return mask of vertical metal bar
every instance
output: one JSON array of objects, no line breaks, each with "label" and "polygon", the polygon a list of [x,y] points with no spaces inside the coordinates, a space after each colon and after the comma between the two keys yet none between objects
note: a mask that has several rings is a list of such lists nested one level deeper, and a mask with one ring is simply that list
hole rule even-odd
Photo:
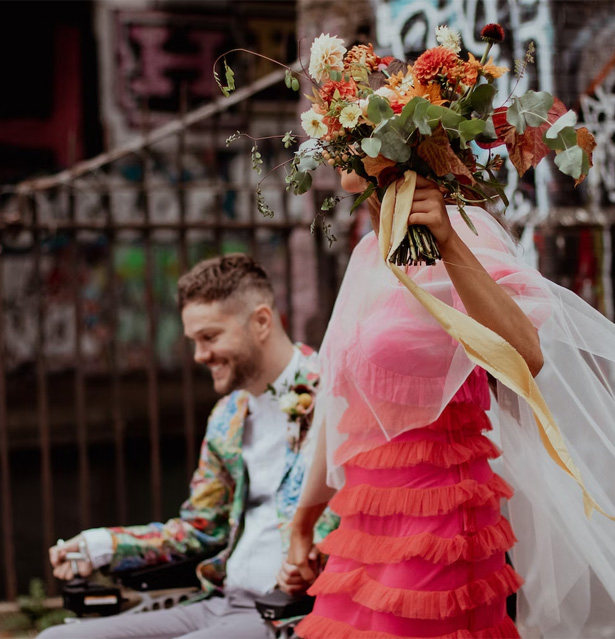
[{"label": "vertical metal bar", "polygon": [[15,559],[15,550],[13,540],[13,519],[9,456],[9,441],[6,398],[6,372],[4,367],[5,357],[4,312],[4,257],[0,251],[0,487],[2,519],[3,560],[5,571],[5,599],[14,600],[17,595],[17,581]]},{"label": "vertical metal bar", "polygon": [[149,148],[145,148],[142,155],[143,161],[142,193],[145,228],[144,235],[145,263],[145,301],[147,317],[147,385],[150,449],[150,465],[152,500],[152,514],[155,520],[160,520],[162,515],[161,500],[161,471],[160,448],[160,432],[158,402],[158,383],[156,349],[156,334],[157,330],[155,297],[154,292],[154,258],[150,225],[149,186],[149,176],[151,160],[149,152]]},{"label": "vertical metal bar", "polygon": [[118,332],[118,317],[119,299],[114,259],[117,238],[115,233],[114,220],[109,194],[106,190],[101,196],[100,202],[102,211],[106,214],[107,238],[109,244],[106,269],[107,273],[109,306],[108,319],[110,331],[109,344],[109,368],[111,388],[111,416],[113,425],[115,456],[115,497],[117,521],[126,522],[127,518],[127,497],[126,466],[124,436],[125,428],[121,406],[120,393],[119,353],[117,336]]},{"label": "vertical metal bar", "polygon": [[290,246],[292,235],[292,229],[290,225],[290,219],[288,203],[289,194],[284,189],[282,192],[282,211],[285,228],[281,231],[283,243],[284,259],[285,266],[284,270],[287,326],[287,331],[291,339],[295,340],[294,329],[294,319],[293,292],[294,281],[292,270],[293,265],[292,254]]},{"label": "vertical metal bar", "polygon": [[[196,464],[195,439],[195,398],[191,348],[188,341],[184,338],[182,352],[182,382],[184,417],[184,434],[186,442],[186,463],[187,479],[190,480]],[[177,161],[176,165],[177,175],[177,197],[179,212],[180,229],[179,238],[179,256],[180,272],[185,273],[189,267],[186,222],[186,210],[184,170],[183,159],[185,151],[186,137],[186,130],[183,126],[178,135]],[[182,117],[186,114],[186,84],[182,83],[180,108]]]},{"label": "vertical metal bar", "polygon": [[49,402],[45,350],[46,345],[45,332],[45,294],[41,272],[42,244],[41,234],[38,228],[38,214],[36,201],[31,199],[34,248],[34,272],[35,288],[37,299],[37,328],[36,363],[37,412],[39,431],[39,437],[41,460],[41,491],[43,559],[46,585],[49,593],[55,591],[55,582],[53,577],[51,564],[48,560],[48,548],[53,545],[54,517],[53,484],[51,454]]},{"label": "vertical metal bar", "polygon": [[[74,311],[74,390],[78,456],[79,500],[80,526],[82,530],[90,527],[90,474],[87,439],[86,396],[84,368],[82,349],[83,325],[83,307],[81,297],[81,292],[78,236],[78,232],[75,228],[71,233],[72,292]],[[75,224],[75,198],[70,185],[67,196],[68,198],[68,213],[70,222]]]}]

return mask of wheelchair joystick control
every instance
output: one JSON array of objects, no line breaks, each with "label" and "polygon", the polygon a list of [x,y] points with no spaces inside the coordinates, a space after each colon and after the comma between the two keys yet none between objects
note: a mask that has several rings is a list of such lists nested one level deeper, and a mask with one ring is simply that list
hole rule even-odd
[{"label": "wheelchair joystick control", "polygon": [[[64,608],[73,611],[80,617],[85,615],[96,614],[103,616],[119,614],[121,608],[122,598],[119,588],[90,582],[79,574],[78,561],[90,561],[85,540],[81,540],[79,544],[79,551],[68,552],[64,555],[66,560],[70,561],[73,578],[66,583],[62,590],[62,595]],[[66,543],[61,539],[56,543],[60,546]]]}]

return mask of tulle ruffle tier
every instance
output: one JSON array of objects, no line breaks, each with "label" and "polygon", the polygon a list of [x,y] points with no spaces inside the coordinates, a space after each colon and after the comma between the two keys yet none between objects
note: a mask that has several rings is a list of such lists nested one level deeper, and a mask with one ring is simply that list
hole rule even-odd
[{"label": "tulle ruffle tier", "polygon": [[309,591],[317,597],[314,610],[296,629],[302,639],[397,639],[404,636],[416,639],[512,639],[520,636],[506,612],[506,598],[518,590],[523,580],[505,561],[505,553],[516,541],[510,525],[500,512],[500,500],[512,497],[512,488],[490,468],[489,461],[501,453],[481,432],[490,427],[481,405],[464,402],[449,405],[437,421],[427,427],[410,430],[386,444],[354,456],[345,466],[346,482],[330,504],[343,517],[339,528],[327,537],[319,547],[329,558],[328,565]]}]

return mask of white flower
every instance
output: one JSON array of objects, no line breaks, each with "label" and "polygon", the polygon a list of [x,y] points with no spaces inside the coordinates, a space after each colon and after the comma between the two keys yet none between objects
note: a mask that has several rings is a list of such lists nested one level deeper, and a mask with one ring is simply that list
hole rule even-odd
[{"label": "white flower", "polygon": [[286,413],[290,415],[294,413],[296,409],[298,404],[299,396],[295,391],[291,391],[279,397],[279,407],[281,411]]},{"label": "white flower", "polygon": [[393,90],[388,87],[385,86],[380,88],[374,92],[375,94],[385,98],[390,101],[390,100],[394,100],[397,99],[397,95]]},{"label": "white flower", "polygon": [[436,39],[438,43],[446,48],[451,50],[455,53],[459,53],[461,49],[461,41],[459,33],[452,30],[445,26],[438,26],[435,31],[436,33]]},{"label": "white flower", "polygon": [[313,138],[322,138],[327,132],[327,126],[323,123],[324,116],[313,109],[311,109],[301,114],[301,120],[302,126],[308,135]]},{"label": "white flower", "polygon": [[346,52],[343,42],[340,38],[328,36],[330,34],[322,34],[314,40],[311,49],[311,54],[308,72],[317,82],[321,82],[325,76],[327,76],[330,70],[343,71],[343,57]]},{"label": "white flower", "polygon": [[342,127],[352,129],[357,125],[359,118],[362,114],[361,108],[356,104],[352,104],[343,108],[340,113],[339,117],[339,121]]}]

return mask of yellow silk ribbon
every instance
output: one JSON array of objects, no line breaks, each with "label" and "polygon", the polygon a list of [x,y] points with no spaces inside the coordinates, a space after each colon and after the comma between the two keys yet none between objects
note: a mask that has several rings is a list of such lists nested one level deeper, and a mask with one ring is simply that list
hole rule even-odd
[{"label": "yellow silk ribbon", "polygon": [[496,333],[473,319],[436,298],[416,284],[401,268],[391,263],[388,259],[399,245],[407,232],[407,219],[412,204],[416,183],[416,172],[407,171],[404,177],[389,186],[382,201],[380,218],[379,241],[380,252],[388,267],[421,304],[425,307],[451,337],[462,345],[469,359],[483,368],[506,386],[528,402],[533,411],[542,442],[548,453],[558,466],[575,479],[582,491],[585,514],[589,518],[594,509],[611,519],[590,495],[585,486],[579,470],[572,459],[556,423],[525,361],[512,345]]}]

